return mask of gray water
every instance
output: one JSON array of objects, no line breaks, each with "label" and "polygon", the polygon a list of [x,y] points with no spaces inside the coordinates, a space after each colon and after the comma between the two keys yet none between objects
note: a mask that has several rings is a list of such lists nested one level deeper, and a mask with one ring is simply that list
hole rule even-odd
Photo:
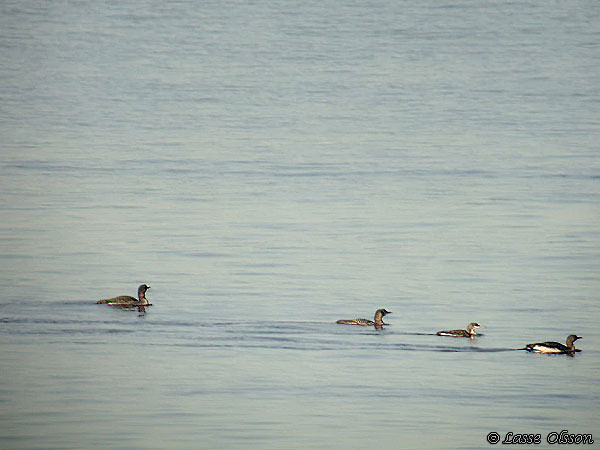
[{"label": "gray water", "polygon": [[[600,4],[595,1],[485,2],[289,1],[206,2],[0,1],[0,371],[0,447],[9,449],[144,448],[269,449],[427,448],[454,449],[494,448],[485,441],[489,432],[541,433],[543,449],[549,432],[592,433],[600,449],[600,88]],[[149,283],[151,306],[145,315],[94,304],[97,299],[134,293],[140,283]],[[576,357],[537,355],[517,350],[530,342],[565,339],[571,332],[583,336]],[[392,311],[385,330],[337,325],[337,318],[371,317],[380,306]],[[473,320],[486,326],[474,340],[437,337],[436,330],[464,327]]]}]

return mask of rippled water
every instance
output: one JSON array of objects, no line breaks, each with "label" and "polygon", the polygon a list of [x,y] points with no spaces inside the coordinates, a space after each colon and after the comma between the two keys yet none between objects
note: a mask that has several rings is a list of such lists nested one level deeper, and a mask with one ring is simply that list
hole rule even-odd
[{"label": "rippled water", "polygon": [[[77,2],[68,0],[44,3],[25,1],[0,3],[0,288],[0,448],[360,448],[374,444],[392,448],[488,449],[488,432],[541,433],[543,449],[549,432],[592,433],[600,443],[600,301],[600,293],[599,7],[597,2],[264,2]],[[153,305],[145,315],[94,304],[97,299],[134,293],[142,282],[152,286],[148,296]],[[576,357],[535,355],[518,350],[530,342],[565,339],[571,332],[583,336]],[[393,311],[384,330],[334,324],[340,318],[371,317],[379,306]],[[437,337],[436,330],[465,327],[472,320],[486,325],[474,340]]]}]

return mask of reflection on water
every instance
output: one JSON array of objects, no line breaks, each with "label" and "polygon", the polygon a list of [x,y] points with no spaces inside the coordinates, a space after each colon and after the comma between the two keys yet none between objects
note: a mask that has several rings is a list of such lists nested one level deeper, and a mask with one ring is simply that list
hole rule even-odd
[{"label": "reflection on water", "polygon": [[[11,372],[10,390],[4,389],[5,400],[17,406],[2,431],[7,442],[26,447],[37,441],[35,437],[19,437],[19,430],[37,426],[53,441],[67,446],[81,423],[94,423],[84,440],[92,445],[107,437],[110,446],[159,447],[173,439],[177,446],[193,446],[193,441],[207,435],[212,444],[299,447],[313,441],[312,433],[326,433],[325,448],[349,445],[360,436],[378,430],[380,440],[390,446],[398,439],[409,439],[417,448],[444,447],[441,436],[421,441],[433,420],[445,438],[457,442],[476,441],[491,430],[499,430],[499,422],[510,428],[526,423],[540,433],[564,426],[564,416],[556,412],[576,402],[580,410],[573,431],[580,422],[591,427],[597,398],[593,384],[585,385],[598,358],[598,351],[586,349],[575,358],[537,357],[522,350],[523,339],[505,339],[501,330],[491,330],[472,339],[440,337],[434,333],[401,326],[404,319],[391,321],[384,329],[338,325],[332,321],[250,320],[189,317],[162,306],[167,299],[153,298],[154,306],[141,318],[136,311],[115,310],[85,301],[41,303],[33,314],[16,303],[2,305],[4,364]],[[466,427],[456,427],[456,419],[443,411],[459,407]],[[563,386],[551,392],[531,382],[538,379]],[[578,382],[562,384],[567,377],[573,377]]]},{"label": "reflection on water", "polygon": [[[139,317],[152,321],[142,331],[144,336],[139,345],[220,348],[220,347],[289,349],[313,351],[324,350],[368,349],[414,351],[465,352],[497,352],[523,349],[479,347],[476,342],[465,339],[467,345],[450,345],[442,339],[436,338],[437,343],[431,344],[384,342],[373,343],[356,341],[348,342],[348,337],[354,335],[352,331],[343,331],[335,324],[323,322],[291,322],[287,321],[269,322],[264,321],[248,322],[222,322],[212,323],[150,320],[144,315]],[[131,321],[99,320],[77,320],[17,318],[5,318],[0,318],[0,322],[4,324],[8,334],[40,336],[47,334],[65,336],[72,335],[102,338],[105,334],[136,333],[137,329],[131,329]],[[384,334],[389,338],[396,337],[407,340],[412,336],[436,336],[436,333],[425,333],[394,331],[388,327],[380,328],[372,326],[359,328],[358,333],[362,336],[378,336]],[[199,329],[203,329],[203,336],[200,343],[196,334]],[[159,342],[162,335],[169,335],[169,342]]]}]

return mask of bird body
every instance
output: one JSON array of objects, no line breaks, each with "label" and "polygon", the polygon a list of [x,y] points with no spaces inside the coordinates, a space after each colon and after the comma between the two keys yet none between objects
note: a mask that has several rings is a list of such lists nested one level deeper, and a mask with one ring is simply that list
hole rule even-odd
[{"label": "bird body", "polygon": [[384,309],[378,309],[375,313],[373,321],[366,319],[362,318],[354,319],[342,319],[337,321],[336,323],[341,324],[351,325],[368,326],[374,326],[379,328],[386,324],[383,321],[383,317],[388,314],[391,314],[391,312]]},{"label": "bird body", "polygon": [[107,304],[116,308],[128,309],[132,309],[136,307],[141,307],[148,306],[149,303],[145,296],[146,291],[151,288],[145,284],[141,284],[138,289],[138,299],[130,296],[119,296],[107,299],[100,300],[95,303],[100,304]]},{"label": "bird body", "polygon": [[582,337],[575,335],[569,335],[566,340],[566,345],[562,344],[558,342],[551,341],[531,344],[526,345],[525,350],[536,353],[558,354],[571,353],[571,354],[580,350],[575,348],[574,342]]},{"label": "bird body", "polygon": [[466,337],[471,338],[477,335],[475,330],[484,326],[478,324],[478,323],[473,322],[468,325],[466,329],[454,330],[448,330],[438,331],[436,334],[439,336],[462,337]]}]

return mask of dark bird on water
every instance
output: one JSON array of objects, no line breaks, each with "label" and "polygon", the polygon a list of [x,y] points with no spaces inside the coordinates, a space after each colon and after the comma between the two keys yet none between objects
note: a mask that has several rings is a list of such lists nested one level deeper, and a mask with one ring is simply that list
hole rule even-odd
[{"label": "dark bird on water", "polygon": [[467,326],[466,330],[456,330],[438,331],[436,334],[440,336],[461,337],[467,337],[471,338],[477,335],[475,330],[484,327],[478,323],[472,322]]},{"label": "dark bird on water", "polygon": [[100,304],[107,304],[116,308],[131,309],[137,308],[141,312],[145,311],[145,306],[151,305],[145,297],[146,291],[151,288],[145,284],[141,284],[138,289],[138,299],[130,296],[120,296],[107,299],[100,300],[95,303]]},{"label": "dark bird on water", "polygon": [[383,322],[383,317],[388,314],[391,314],[391,312],[384,309],[378,309],[375,313],[373,321],[366,319],[362,318],[354,319],[342,319],[337,321],[336,323],[341,324],[353,325],[366,326],[374,326],[380,329],[384,325],[389,325]]},{"label": "dark bird on water", "polygon": [[523,349],[531,352],[538,353],[565,354],[564,353],[570,354],[581,351],[580,349],[576,349],[574,343],[577,340],[583,338],[573,334],[567,337],[566,341],[566,345],[556,342],[552,341],[539,343],[529,344]]}]

